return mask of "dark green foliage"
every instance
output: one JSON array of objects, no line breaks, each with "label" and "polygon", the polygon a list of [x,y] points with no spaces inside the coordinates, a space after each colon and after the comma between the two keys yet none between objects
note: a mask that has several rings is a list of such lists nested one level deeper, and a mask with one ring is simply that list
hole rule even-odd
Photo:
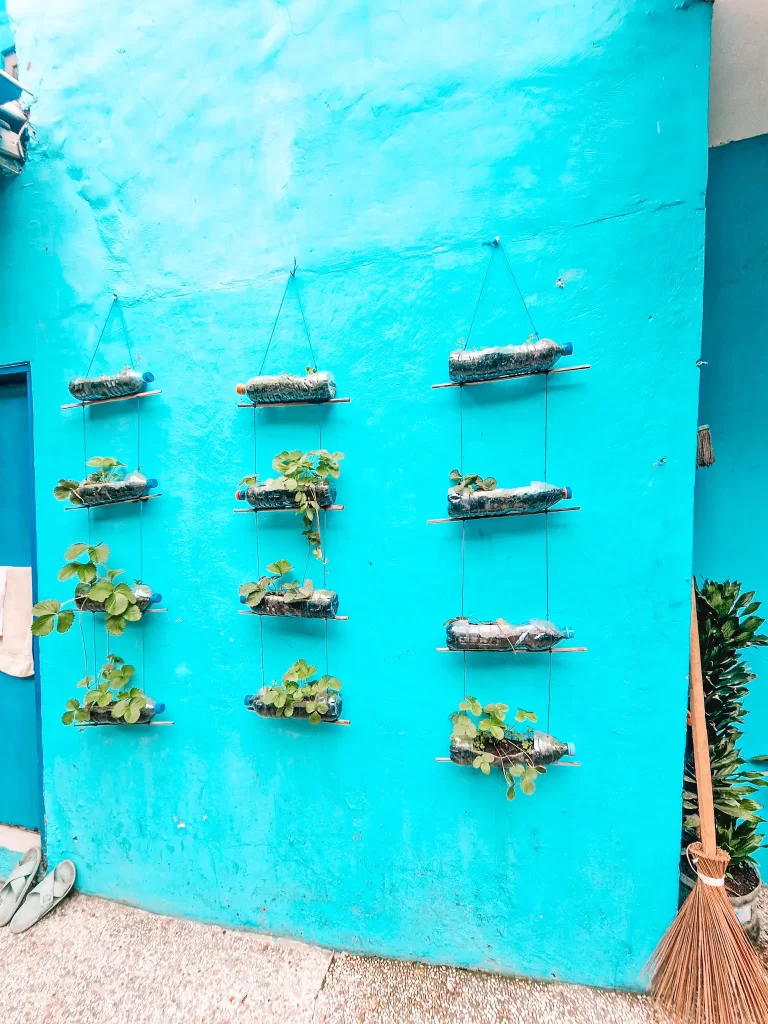
[{"label": "dark green foliage", "polygon": [[97,680],[87,676],[76,685],[88,689],[81,706],[79,699],[73,698],[68,701],[62,719],[63,725],[90,723],[92,708],[110,709],[110,717],[129,725],[138,723],[141,712],[147,704],[147,697],[141,689],[129,685],[135,671],[133,666],[124,663],[123,659],[115,655],[109,654]]},{"label": "dark green foliage", "polygon": [[292,717],[296,706],[300,706],[305,709],[309,722],[314,725],[319,724],[328,710],[329,691],[338,692],[343,686],[336,677],[324,675],[319,679],[314,679],[316,667],[308,664],[304,659],[300,659],[291,665],[282,678],[282,683],[273,682],[271,686],[264,688],[263,701],[265,705],[273,705],[276,710],[276,717]]},{"label": "dark green foliage", "polygon": [[[742,723],[747,713],[743,705],[750,683],[756,678],[739,654],[743,648],[768,645],[768,637],[757,632],[765,620],[755,615],[761,603],[753,600],[754,592],[741,593],[741,583],[727,581],[721,584],[705,580],[701,587],[696,586],[697,617],[699,626],[706,713],[712,772],[716,827],[718,845],[730,854],[732,868],[738,868],[754,861],[754,853],[762,846],[763,835],[758,830],[765,820],[758,813],[763,807],[753,797],[761,787],[768,785],[768,773],[747,769],[738,747]],[[683,800],[683,847],[698,839],[698,804],[695,782],[695,771],[689,730],[686,751]]]},{"label": "dark green foliage", "polygon": [[449,478],[453,484],[454,489],[462,493],[467,493],[479,490],[482,491],[487,491],[495,489],[497,485],[496,479],[491,477],[483,478],[477,474],[472,474],[464,475],[457,469],[450,471]]},{"label": "dark green foliage", "polygon": [[288,560],[282,559],[267,566],[267,572],[273,575],[264,575],[256,582],[251,582],[241,585],[239,589],[239,595],[246,598],[245,603],[250,609],[256,609],[261,603],[267,594],[271,594],[282,597],[284,602],[291,603],[309,600],[314,592],[314,587],[311,580],[305,580],[303,585],[296,581],[290,581],[286,579],[289,573],[293,572],[293,568]]}]

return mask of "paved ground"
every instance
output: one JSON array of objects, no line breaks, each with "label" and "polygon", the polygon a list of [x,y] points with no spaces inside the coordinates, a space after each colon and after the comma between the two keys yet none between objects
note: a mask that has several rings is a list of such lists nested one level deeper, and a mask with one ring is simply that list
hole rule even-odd
[{"label": "paved ground", "polygon": [[15,936],[0,928],[0,1021],[4,1024],[277,1024],[649,1024],[655,1019],[645,998],[557,984],[541,984],[452,969],[338,954],[317,947],[153,915],[78,893],[25,935]]}]

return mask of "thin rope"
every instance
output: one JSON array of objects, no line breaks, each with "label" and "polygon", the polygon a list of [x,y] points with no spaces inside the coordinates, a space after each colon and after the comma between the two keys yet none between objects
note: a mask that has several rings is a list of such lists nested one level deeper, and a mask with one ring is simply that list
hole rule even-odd
[{"label": "thin rope", "polygon": [[[327,561],[325,547],[327,540],[327,530],[328,522],[327,515],[324,515],[321,546],[322,546],[323,589],[326,589],[327,571]],[[329,645],[328,620],[326,617],[325,622],[325,657],[326,675],[329,675]],[[318,423],[319,445],[321,450],[323,446],[322,441],[322,411],[318,406]],[[319,523],[320,512],[316,510],[316,515]]]},{"label": "thin rope", "polygon": [[297,268],[294,260],[294,269],[291,276],[294,282],[294,290],[301,315],[303,324],[309,347],[312,360],[311,364],[313,369],[317,369],[317,363],[303,309],[298,290],[298,286],[296,280],[296,274]]},{"label": "thin rope", "polygon": [[129,355],[130,365],[134,367],[134,361],[130,341],[130,337],[123,310],[122,304],[117,296],[115,296],[114,303],[117,307],[125,340]]},{"label": "thin rope", "polygon": [[[549,517],[546,512],[544,517],[545,557],[545,598],[546,620],[549,621],[550,615],[549,574]],[[544,431],[543,454],[543,480],[547,482],[548,431],[548,374],[544,374]],[[552,659],[552,652],[550,648],[548,660],[547,730],[549,733],[551,724]]]},{"label": "thin rope", "polygon": [[[263,616],[259,616],[259,621],[261,664],[261,686],[265,687],[265,664],[264,641]],[[254,512],[255,524],[255,539],[257,571],[257,577],[261,576],[260,544],[259,533],[259,517],[258,512]],[[258,473],[257,423],[257,409],[254,405],[253,412],[253,432],[254,454],[254,472]]]},{"label": "thin rope", "polygon": [[499,240],[498,247],[500,248],[524,309],[529,319],[534,336],[538,341],[539,335],[532,317],[510,263],[503,245]]},{"label": "thin rope", "polygon": [[468,332],[464,344],[463,349],[467,348],[471,334],[485,287],[490,269],[498,243],[493,242],[482,244],[489,245],[492,249],[490,257],[487,264],[480,291],[476,303]]},{"label": "thin rope", "polygon": [[84,677],[87,677],[89,673],[88,668],[88,660],[87,647],[83,622],[83,616],[86,612],[80,611],[79,614],[81,637],[83,646],[85,669]]},{"label": "thin rope", "polygon": [[[277,314],[275,318],[269,338],[267,347],[263,357],[259,373],[260,375],[263,373],[264,367],[274,335],[290,282],[293,275],[294,274],[290,273],[281,299]],[[255,423],[254,425],[254,432],[255,430]]]}]

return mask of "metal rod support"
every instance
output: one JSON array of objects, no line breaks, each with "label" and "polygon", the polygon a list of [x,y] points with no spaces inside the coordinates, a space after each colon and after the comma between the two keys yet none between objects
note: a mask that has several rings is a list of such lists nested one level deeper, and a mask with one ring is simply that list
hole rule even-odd
[{"label": "metal rod support", "polygon": [[142,723],[138,722],[130,725],[116,721],[114,723],[104,722],[74,723],[76,728],[81,729],[106,726],[112,728],[122,725],[126,728],[132,729],[137,727],[160,726],[173,726],[176,722],[165,720],[157,721],[153,720],[147,723]]},{"label": "metal rod support", "polygon": [[68,511],[109,507],[119,504],[126,503],[130,503],[145,502],[151,499],[162,497],[162,492],[146,495],[136,498],[126,498],[113,501],[88,504],[74,505],[65,507],[64,511]]},{"label": "metal rod support", "polygon": [[529,373],[507,375],[488,379],[462,382],[448,382],[431,385],[432,389],[437,389],[459,387],[465,387],[495,383],[499,381],[515,380],[521,378],[542,375],[556,374],[590,369],[592,364],[585,364],[576,366],[559,368],[550,370],[540,371],[533,371]]},{"label": "metal rod support", "polygon": [[287,619],[293,621],[326,621],[330,620],[341,621],[348,621],[349,616],[334,616],[330,617],[320,616],[292,616],[288,615],[282,616],[259,616],[258,612],[239,609],[237,614],[252,616],[267,619]]},{"label": "metal rod support", "polygon": [[517,512],[513,511],[492,513],[479,515],[451,516],[446,518],[432,519],[427,521],[428,524],[437,524],[454,522],[481,521],[487,519],[524,517],[536,515],[543,515],[567,512],[573,512],[581,510],[580,506],[555,508],[537,511],[527,511]]},{"label": "metal rod support", "polygon": [[[334,725],[343,726],[351,726],[351,721],[349,720],[338,719],[338,720],[330,722],[322,720],[320,724]],[[249,707],[247,710],[252,713],[256,713],[254,709]],[[306,719],[296,719],[296,721],[303,721]],[[261,717],[269,717],[267,716],[258,716]]]},{"label": "metal rod support", "polygon": [[335,398],[331,399],[315,401],[309,400],[303,400],[292,402],[271,402],[255,403],[251,402],[243,403],[238,403],[238,408],[277,408],[299,406],[312,406],[336,404],[347,404],[351,402],[351,398]]},{"label": "metal rod support", "polygon": [[[238,509],[234,509],[233,512],[238,513],[253,513],[286,512],[288,511],[296,513],[299,509],[295,507],[287,507],[283,508],[274,508],[258,509],[252,508]],[[325,507],[321,507],[320,511],[339,511],[344,510],[345,505],[333,505]]]},{"label": "metal rod support", "polygon": [[[572,761],[556,761],[547,766],[548,768],[553,767],[580,767],[582,766],[580,762]],[[436,757],[434,761],[442,763],[451,763],[456,764],[448,757]],[[456,765],[462,767],[467,767],[464,765]]]},{"label": "metal rod support", "polygon": [[506,648],[491,648],[479,650],[475,649],[454,649],[446,647],[439,647],[435,650],[442,653],[458,653],[462,654],[475,653],[493,653],[518,654],[543,654],[566,653],[582,653],[587,651],[587,647],[554,647],[549,649],[538,651],[531,651],[512,647]]},{"label": "metal rod support", "polygon": [[76,408],[81,408],[92,405],[98,405],[157,395],[162,393],[161,389],[158,390],[144,391],[128,395],[104,399],[95,399],[61,405],[61,410]]}]

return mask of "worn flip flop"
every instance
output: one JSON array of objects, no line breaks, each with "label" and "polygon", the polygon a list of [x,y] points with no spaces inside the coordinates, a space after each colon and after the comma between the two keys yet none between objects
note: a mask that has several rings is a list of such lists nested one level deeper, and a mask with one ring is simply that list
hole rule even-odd
[{"label": "worn flip flop", "polygon": [[64,899],[74,886],[76,871],[73,861],[65,860],[57,865],[29,894],[21,907],[17,910],[10,924],[10,931],[16,934],[20,933],[31,927],[52,910]]},{"label": "worn flip flop", "polygon": [[34,881],[41,859],[41,848],[33,847],[26,852],[18,863],[11,871],[5,883],[0,888],[0,927],[7,925],[16,912]]}]

